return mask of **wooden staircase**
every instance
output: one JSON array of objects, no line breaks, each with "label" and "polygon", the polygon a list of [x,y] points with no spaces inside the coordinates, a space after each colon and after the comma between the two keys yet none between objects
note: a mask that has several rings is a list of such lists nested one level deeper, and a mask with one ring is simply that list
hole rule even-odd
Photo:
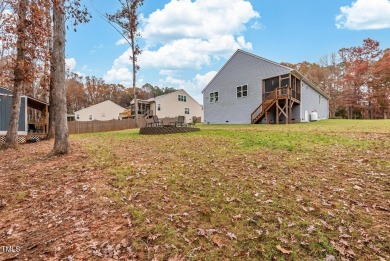
[{"label": "wooden staircase", "polygon": [[276,107],[276,123],[279,124],[279,118],[282,114],[287,119],[285,123],[289,123],[293,105],[300,103],[300,97],[289,87],[280,87],[273,90],[264,100],[260,106],[256,108],[256,109],[251,115],[251,123],[254,124],[260,123],[266,117],[266,123],[269,123],[269,116],[272,110]]},{"label": "wooden staircase", "polygon": [[265,99],[259,107],[253,112],[251,116],[251,120],[252,124],[256,124],[263,120],[266,115],[267,117],[267,111],[268,113],[269,109],[273,107],[277,101],[277,96],[278,98],[277,91],[278,93],[278,88],[274,90],[265,98]]}]

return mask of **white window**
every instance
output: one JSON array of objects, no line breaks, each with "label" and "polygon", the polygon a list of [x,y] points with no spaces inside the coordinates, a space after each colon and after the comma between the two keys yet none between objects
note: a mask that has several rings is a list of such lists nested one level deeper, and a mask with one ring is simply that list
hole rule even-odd
[{"label": "white window", "polygon": [[190,114],[189,109],[190,108],[185,108],[185,114]]},{"label": "white window", "polygon": [[186,102],[186,96],[182,95],[178,95],[178,101],[185,102]]},{"label": "white window", "polygon": [[157,110],[160,111],[161,109],[161,107],[159,103],[157,106]]},{"label": "white window", "polygon": [[211,93],[210,94],[210,103],[218,102],[218,92],[213,92]]},{"label": "white window", "polygon": [[76,119],[79,120],[80,119],[79,114],[76,114]]},{"label": "white window", "polygon": [[248,96],[248,86],[246,85],[242,85],[244,86],[238,86],[237,89],[237,98],[246,97]]},{"label": "white window", "polygon": [[89,115],[89,120],[92,120],[93,119],[92,115]]}]

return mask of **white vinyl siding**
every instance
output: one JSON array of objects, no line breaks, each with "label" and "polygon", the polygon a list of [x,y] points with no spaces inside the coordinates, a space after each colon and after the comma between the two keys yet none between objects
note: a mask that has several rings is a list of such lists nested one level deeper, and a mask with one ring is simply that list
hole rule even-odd
[{"label": "white vinyl siding", "polygon": [[210,94],[210,103],[218,102],[219,98],[219,93],[217,92],[213,92],[211,93]]},{"label": "white vinyl siding", "polygon": [[[290,69],[284,67],[239,50],[233,56],[219,72],[203,91],[204,97],[204,101],[205,123],[216,124],[251,124],[251,113],[261,104],[262,98],[262,80],[276,76],[290,73]],[[248,96],[243,99],[237,99],[237,86],[242,86],[244,82],[247,87]],[[210,94],[217,91],[219,92],[219,102],[211,102]]]},{"label": "white vinyl siding", "polygon": [[318,119],[320,120],[324,119],[328,119],[329,115],[329,104],[328,99],[304,82],[303,83],[303,84],[301,96],[300,121],[310,120],[309,116],[309,119],[305,119],[305,111],[310,115],[310,113],[316,111],[318,114]]},{"label": "white vinyl siding", "polygon": [[238,86],[237,89],[237,98],[246,97],[248,96],[248,86],[246,85],[242,85],[244,86]]},{"label": "white vinyl siding", "polygon": [[[290,74],[292,70],[276,63],[241,50],[238,50],[229,60],[206,87],[203,91],[203,98],[205,118],[203,122],[213,124],[250,124],[253,111],[262,103],[262,98],[263,80],[285,75]],[[294,122],[298,122],[304,120],[305,111],[310,112],[317,109],[319,119],[328,119],[329,103],[328,99],[313,87],[307,85],[302,82],[301,95],[301,105],[293,107],[292,117]],[[247,96],[243,96],[243,88],[237,88],[243,86],[243,82],[247,87]],[[219,102],[215,102],[215,92],[219,92]],[[285,78],[281,85],[288,83],[287,78]],[[320,99],[318,95],[322,95]]]},{"label": "white vinyl siding", "polygon": [[[201,105],[195,100],[184,90],[181,89],[174,92],[156,97],[151,105],[151,109],[157,107],[155,112],[158,117],[162,119],[165,118],[174,118],[178,116],[185,116],[186,122],[191,122],[193,116],[201,117],[203,122],[204,117],[203,106]],[[160,110],[157,109],[160,104]],[[188,111],[188,114],[185,113]]]},{"label": "white vinyl siding", "polygon": [[120,113],[122,112],[126,109],[108,100],[86,108],[75,112],[76,117],[76,121],[92,121],[90,120],[106,121],[114,119],[118,119]]}]

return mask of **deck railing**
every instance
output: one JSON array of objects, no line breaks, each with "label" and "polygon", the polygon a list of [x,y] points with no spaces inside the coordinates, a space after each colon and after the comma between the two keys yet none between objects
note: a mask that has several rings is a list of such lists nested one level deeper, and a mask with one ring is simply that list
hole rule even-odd
[{"label": "deck railing", "polygon": [[272,106],[273,102],[270,102],[279,99],[288,99],[293,98],[299,101],[300,101],[300,93],[297,92],[290,87],[288,86],[284,86],[286,87],[282,87],[276,88],[264,98],[263,102],[256,109],[251,115],[251,121],[253,122],[258,116],[262,115],[268,110],[269,106]]},{"label": "deck railing", "polygon": [[276,100],[278,96],[278,89],[280,88],[275,88],[270,94],[266,96],[264,100],[260,105],[251,115],[251,121],[253,122],[256,118],[257,117],[265,112],[265,111],[271,103],[267,104],[267,106],[264,106],[265,102],[268,101]]}]

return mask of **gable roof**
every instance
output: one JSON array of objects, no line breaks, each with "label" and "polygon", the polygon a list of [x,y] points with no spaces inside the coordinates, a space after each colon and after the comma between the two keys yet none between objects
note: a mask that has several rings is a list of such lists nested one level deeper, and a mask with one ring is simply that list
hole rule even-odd
[{"label": "gable roof", "polygon": [[200,104],[190,95],[183,89],[178,89],[178,90],[158,96],[155,96],[157,97],[147,99],[146,101],[151,102],[157,102],[155,101],[160,100],[168,96],[176,94],[176,96],[178,92],[183,92],[190,98],[201,106],[201,104]]},{"label": "gable roof", "polygon": [[118,107],[118,109],[120,108],[124,110],[126,109],[121,106],[115,103],[110,100],[107,100],[96,104],[82,109],[74,112],[75,114],[82,111],[91,109],[95,107],[99,106],[105,103],[110,103],[110,104]]},{"label": "gable roof", "polygon": [[251,56],[255,58],[271,64],[276,65],[280,67],[289,70],[291,74],[292,73],[298,76],[301,80],[306,82],[307,84],[320,93],[325,97],[328,99],[330,99],[329,95],[325,93],[325,92],[315,85],[300,73],[297,71],[289,67],[282,65],[278,63],[264,58],[254,54],[245,51],[240,49],[237,49],[237,50],[231,57],[218,72],[206,86],[202,91],[202,95],[204,92],[213,81],[218,77],[221,72],[230,62],[238,53],[240,53]]},{"label": "gable roof", "polygon": [[1,87],[0,85],[0,94],[11,95],[13,95],[13,91],[8,89],[4,87]]},{"label": "gable roof", "polygon": [[[49,106],[49,103],[47,103],[29,96],[25,95],[22,94],[23,97],[27,97],[27,106],[34,109],[38,110],[42,110],[47,106]],[[5,95],[13,96],[13,91],[9,89],[4,87],[0,87],[0,94]]]}]

